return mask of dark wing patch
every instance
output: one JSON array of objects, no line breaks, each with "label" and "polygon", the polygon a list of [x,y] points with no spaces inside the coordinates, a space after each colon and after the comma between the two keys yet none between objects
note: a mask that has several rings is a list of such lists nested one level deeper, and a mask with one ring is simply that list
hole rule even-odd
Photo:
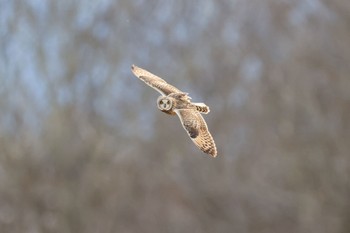
[{"label": "dark wing patch", "polygon": [[166,81],[159,77],[141,68],[134,65],[132,65],[131,69],[135,76],[136,76],[148,85],[153,88],[159,92],[163,95],[166,96],[172,93],[174,93],[183,92],[173,86],[167,83]]},{"label": "dark wing patch", "polygon": [[190,123],[192,122],[186,121],[188,122],[184,122],[183,125],[186,130],[187,131],[189,136],[192,138],[196,138],[199,134],[199,129],[194,125]]}]

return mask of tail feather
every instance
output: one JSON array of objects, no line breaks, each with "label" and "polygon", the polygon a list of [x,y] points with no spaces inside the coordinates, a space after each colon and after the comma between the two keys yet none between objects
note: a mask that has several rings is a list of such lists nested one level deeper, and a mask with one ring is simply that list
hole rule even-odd
[{"label": "tail feather", "polygon": [[208,114],[210,112],[210,108],[206,105],[203,103],[193,103],[193,104],[200,113]]}]

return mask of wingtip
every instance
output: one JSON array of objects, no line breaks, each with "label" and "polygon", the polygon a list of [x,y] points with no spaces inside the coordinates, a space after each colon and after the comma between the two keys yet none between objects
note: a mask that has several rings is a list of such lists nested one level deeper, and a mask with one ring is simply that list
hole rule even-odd
[{"label": "wingtip", "polygon": [[212,149],[211,153],[210,153],[212,157],[215,157],[213,158],[217,157],[218,153],[216,145],[214,143],[214,147]]},{"label": "wingtip", "polygon": [[209,155],[214,158],[217,157],[217,150],[214,146],[214,148],[211,148],[207,150],[203,150],[203,152]]},{"label": "wingtip", "polygon": [[132,64],[131,66],[131,70],[134,75],[138,77],[140,76],[139,73],[140,72],[139,69],[140,71],[139,67],[135,66],[137,65]]}]

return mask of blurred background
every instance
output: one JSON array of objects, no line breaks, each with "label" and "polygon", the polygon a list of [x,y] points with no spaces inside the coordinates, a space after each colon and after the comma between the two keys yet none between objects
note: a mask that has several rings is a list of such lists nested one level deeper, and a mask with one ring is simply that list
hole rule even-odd
[{"label": "blurred background", "polygon": [[[62,0],[58,1],[30,0],[0,0],[0,229],[1,233],[32,232],[122,232],[228,232],[251,233],[289,232],[346,233],[350,230],[350,0],[233,0],[229,1],[143,0]],[[145,68],[191,95],[194,101],[209,104],[212,113],[204,116],[218,147],[218,157],[213,159],[198,150],[187,136],[178,119],[160,112],[156,107],[157,93],[133,76],[130,70],[132,63]]]}]

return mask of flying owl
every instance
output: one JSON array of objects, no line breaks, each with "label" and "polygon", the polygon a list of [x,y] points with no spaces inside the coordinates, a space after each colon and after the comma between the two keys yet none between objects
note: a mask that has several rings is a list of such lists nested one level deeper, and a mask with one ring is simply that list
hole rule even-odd
[{"label": "flying owl", "polygon": [[161,93],[157,100],[157,105],[158,109],[167,114],[172,115],[177,115],[182,123],[183,127],[196,146],[204,152],[214,157],[217,157],[217,149],[214,141],[209,131],[206,123],[201,114],[201,113],[206,114],[210,112],[209,107],[203,103],[191,103],[191,97],[186,93],[181,91],[175,87],[169,84],[161,78],[145,70],[134,65],[132,65],[131,69],[135,76],[136,76],[148,85]]}]

